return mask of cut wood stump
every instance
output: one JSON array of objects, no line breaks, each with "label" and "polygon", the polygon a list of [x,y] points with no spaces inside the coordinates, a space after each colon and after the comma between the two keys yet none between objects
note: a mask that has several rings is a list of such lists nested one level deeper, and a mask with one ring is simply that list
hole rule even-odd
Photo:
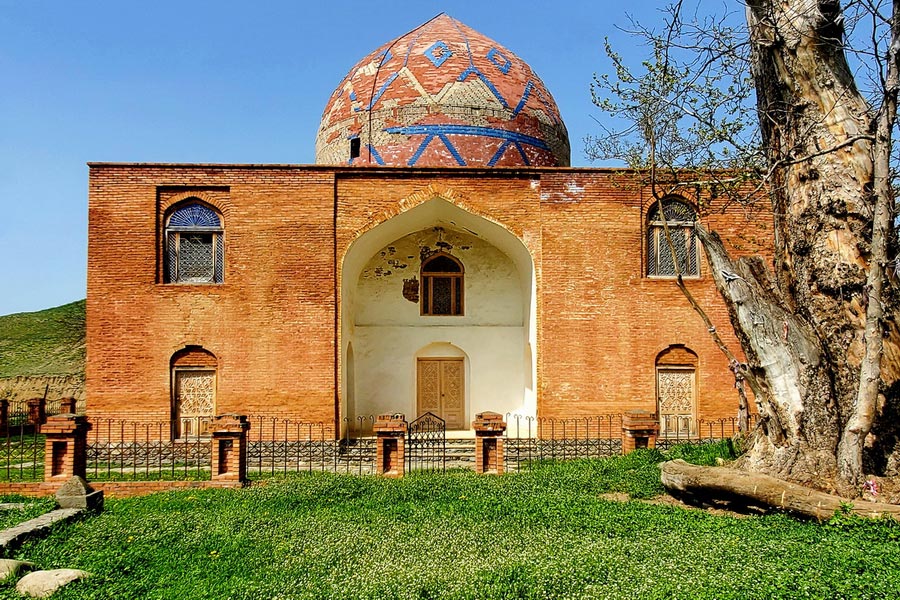
[{"label": "cut wood stump", "polygon": [[856,515],[876,518],[888,515],[900,519],[900,505],[847,499],[781,480],[770,476],[722,467],[704,467],[690,464],[680,459],[661,464],[661,482],[670,494],[688,503],[712,506],[724,506],[737,509],[747,509],[759,512],[781,511],[818,520],[828,519],[841,509]]}]

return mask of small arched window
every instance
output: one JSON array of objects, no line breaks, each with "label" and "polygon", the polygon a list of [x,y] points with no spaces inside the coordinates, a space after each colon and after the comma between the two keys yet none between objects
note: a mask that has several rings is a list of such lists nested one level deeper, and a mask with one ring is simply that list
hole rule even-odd
[{"label": "small arched window", "polygon": [[167,218],[165,228],[165,281],[169,283],[222,283],[224,270],[224,245],[222,220],[217,212],[193,198],[177,207]]},{"label": "small arched window", "polygon": [[675,259],[677,259],[682,276],[699,276],[699,256],[694,228],[697,217],[693,209],[684,202],[673,199],[665,199],[663,203],[664,216],[675,253],[674,257],[666,238],[663,220],[659,213],[659,204],[654,202],[648,214],[648,276],[676,276]]},{"label": "small arched window", "polygon": [[421,298],[421,315],[463,315],[464,268],[461,262],[453,256],[442,252],[438,252],[427,259],[422,263],[421,272],[422,289]]}]

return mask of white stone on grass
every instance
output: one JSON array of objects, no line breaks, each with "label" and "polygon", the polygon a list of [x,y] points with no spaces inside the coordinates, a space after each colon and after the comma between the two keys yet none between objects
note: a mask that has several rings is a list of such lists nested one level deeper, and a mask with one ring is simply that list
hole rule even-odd
[{"label": "white stone on grass", "polygon": [[56,570],[34,571],[24,576],[16,586],[17,591],[22,595],[39,598],[47,598],[60,588],[72,582],[86,578],[90,576],[88,572],[75,569],[54,569]]},{"label": "white stone on grass", "polygon": [[31,570],[34,568],[34,564],[29,562],[10,559],[0,559],[0,581],[5,581],[11,578],[17,577],[22,571]]}]

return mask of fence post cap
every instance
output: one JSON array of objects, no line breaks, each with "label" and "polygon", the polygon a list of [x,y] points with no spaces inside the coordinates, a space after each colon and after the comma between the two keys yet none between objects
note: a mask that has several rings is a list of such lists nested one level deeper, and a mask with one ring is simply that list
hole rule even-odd
[{"label": "fence post cap", "polygon": [[471,424],[476,433],[497,432],[502,432],[506,430],[507,424],[503,419],[503,415],[490,411],[486,411],[481,413],[477,413],[475,419]]},{"label": "fence post cap", "polygon": [[624,413],[622,423],[623,429],[632,430],[659,430],[659,420],[656,413],[643,410],[632,410]]},{"label": "fence post cap", "polygon": [[86,415],[64,414],[52,415],[47,417],[45,422],[41,427],[41,432],[47,434],[63,434],[82,430],[86,431],[91,428]]},{"label": "fence post cap", "polygon": [[232,433],[250,430],[250,424],[246,415],[241,415],[233,413],[225,413],[214,417],[212,428],[214,433]]},{"label": "fence post cap", "polygon": [[373,429],[376,433],[383,432],[407,432],[408,425],[404,413],[394,413],[392,414],[384,414],[378,415],[374,424]]}]

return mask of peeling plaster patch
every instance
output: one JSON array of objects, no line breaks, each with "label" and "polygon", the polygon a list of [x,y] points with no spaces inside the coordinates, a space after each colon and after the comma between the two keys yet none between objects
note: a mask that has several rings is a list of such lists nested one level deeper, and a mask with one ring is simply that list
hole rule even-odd
[{"label": "peeling plaster patch", "polygon": [[541,192],[541,199],[543,202],[556,203],[574,203],[578,202],[582,199],[585,189],[583,186],[579,186],[574,180],[570,180],[565,185],[563,192]]},{"label": "peeling plaster patch", "polygon": [[418,256],[409,253],[413,248],[406,242],[398,249],[397,243],[383,248],[375,254],[361,274],[361,278],[366,279],[389,277],[393,275],[398,275],[405,270],[415,271],[418,267],[418,261],[424,260],[436,252],[458,253],[471,250],[473,240],[465,232],[450,228],[434,227],[425,229],[411,235],[413,241],[419,252]]},{"label": "peeling plaster patch", "polygon": [[577,185],[574,181],[571,181],[566,184],[566,192],[569,194],[580,195],[585,191],[585,187]]}]

